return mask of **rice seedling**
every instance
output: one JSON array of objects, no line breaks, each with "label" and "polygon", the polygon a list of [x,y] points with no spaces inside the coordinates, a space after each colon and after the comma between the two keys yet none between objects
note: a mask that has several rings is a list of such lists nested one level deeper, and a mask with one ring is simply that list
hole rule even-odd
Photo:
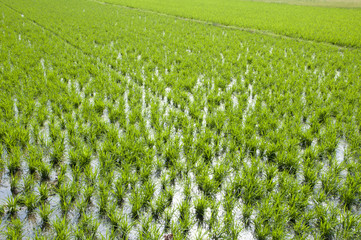
[{"label": "rice seedling", "polygon": [[238,239],[238,237],[240,234],[243,228],[242,227],[240,223],[233,223],[229,225],[228,224],[227,232],[226,230],[226,235],[230,237],[232,239]]},{"label": "rice seedling", "polygon": [[214,200],[209,202],[210,206],[211,214],[209,219],[208,220],[209,227],[212,229],[214,226],[217,230],[221,225],[219,224],[221,224],[218,220],[218,213],[220,205],[220,204],[221,203]]},{"label": "rice seedling", "polygon": [[62,199],[60,202],[60,208],[62,212],[62,213],[65,217],[69,212],[72,207],[72,203],[71,199],[67,198],[66,199]]},{"label": "rice seedling", "polygon": [[165,230],[168,230],[170,228],[171,224],[171,220],[174,213],[170,208],[168,208],[164,211],[163,218],[164,222],[164,226]]},{"label": "rice seedling", "polygon": [[5,214],[6,210],[6,205],[1,204],[0,207],[0,217],[1,217]]},{"label": "rice seedling", "polygon": [[40,231],[35,231],[34,235],[34,239],[39,240],[46,240],[47,239],[46,236],[44,236],[42,232],[39,230]]},{"label": "rice seedling", "polygon": [[253,210],[254,210],[252,206],[250,205],[245,204],[244,206],[243,204],[242,211],[242,218],[243,222],[247,228],[250,225],[251,221],[251,217]]},{"label": "rice seedling", "polygon": [[152,167],[150,166],[145,166],[141,168],[139,174],[139,180],[144,183],[149,183],[147,184],[151,183],[149,181],[150,175],[151,177]]},{"label": "rice seedling", "polygon": [[307,236],[308,231],[309,233],[309,226],[306,221],[301,215],[299,218],[299,220],[298,218],[293,226],[296,236],[301,239],[305,239]]},{"label": "rice seedling", "polygon": [[8,239],[22,239],[23,235],[23,225],[22,221],[18,218],[12,218],[10,223],[7,228],[6,232],[4,232],[5,237]]},{"label": "rice seedling", "polygon": [[338,224],[337,215],[337,209],[330,209],[331,213],[328,216],[326,209],[320,206],[316,206],[316,214],[317,224],[320,230],[320,232],[321,238],[328,239],[332,238],[333,237],[335,232],[335,228]]},{"label": "rice seedling", "polygon": [[76,229],[74,233],[75,238],[78,239],[92,239],[96,237],[97,230],[100,224],[91,214],[83,214],[81,218],[76,227]]},{"label": "rice seedling", "polygon": [[168,176],[168,182],[172,185],[170,186],[174,186],[175,184],[175,183],[177,176],[178,171],[176,170],[176,166],[173,166],[173,167],[169,169]]},{"label": "rice seedling", "polygon": [[286,153],[284,152],[280,152],[278,156],[276,161],[278,166],[278,169],[281,171],[286,171],[291,174],[295,174],[297,172],[299,164],[299,161],[297,156],[297,152]]},{"label": "rice seedling", "polygon": [[91,202],[91,198],[93,195],[94,191],[94,187],[91,185],[87,185],[84,190],[83,193],[84,198],[87,203],[90,203]]},{"label": "rice seedling", "polygon": [[134,227],[135,223],[136,222],[129,222],[129,221],[126,215],[125,217],[122,217],[120,222],[119,223],[119,229],[118,227],[119,237],[122,239],[128,239],[128,236],[133,227]]},{"label": "rice seedling", "polygon": [[318,171],[314,167],[310,167],[304,166],[304,180],[306,184],[308,184],[312,189],[315,185],[317,180],[317,175]]},{"label": "rice seedling", "polygon": [[216,225],[212,226],[212,230],[211,230],[210,234],[209,234],[212,239],[224,239],[226,236],[226,229],[220,224],[214,224]]},{"label": "rice seedling", "polygon": [[44,147],[45,151],[49,151],[50,150],[50,146],[52,142],[50,138],[43,133],[44,134],[40,134],[39,139],[39,144],[43,149]]},{"label": "rice seedling", "polygon": [[34,174],[38,168],[39,162],[42,160],[43,154],[40,148],[30,146],[29,150],[28,151],[28,157],[25,159],[27,160],[28,168],[30,174]]},{"label": "rice seedling", "polygon": [[186,200],[191,200],[192,192],[191,184],[191,180],[188,178],[186,178],[184,182],[183,193],[185,197]]},{"label": "rice seedling", "polygon": [[21,166],[21,150],[18,148],[16,147],[12,149],[11,155],[8,159],[7,166],[8,169],[11,174],[15,174],[16,172],[20,170]]},{"label": "rice seedling", "polygon": [[167,200],[165,196],[166,195],[161,194],[151,203],[150,207],[153,219],[157,220],[159,219],[166,208],[167,206]]},{"label": "rice seedling", "polygon": [[84,168],[89,165],[90,161],[91,161],[91,157],[92,153],[91,149],[87,147],[83,147],[80,151],[79,155],[78,156],[78,160],[81,168]]},{"label": "rice seedling", "polygon": [[26,193],[28,193],[32,191],[35,183],[32,175],[28,175],[27,177],[23,177],[23,191]]},{"label": "rice seedling", "polygon": [[65,202],[66,202],[69,196],[70,188],[71,188],[71,184],[69,183],[64,183],[60,185],[58,186],[60,187],[56,188],[57,195],[58,193],[60,200],[60,201]]},{"label": "rice seedling", "polygon": [[99,204],[99,209],[100,213],[105,213],[109,203],[109,196],[108,187],[103,185],[99,185],[99,201],[98,206]]},{"label": "rice seedling", "polygon": [[107,239],[115,240],[116,238],[116,231],[113,229],[109,229],[111,230],[106,231],[106,235],[105,238],[102,234],[101,236],[102,238],[100,239],[104,240]]},{"label": "rice seedling", "polygon": [[12,174],[10,177],[10,189],[13,194],[15,193],[16,194],[19,187],[19,176],[16,174]]},{"label": "rice seedling", "polygon": [[48,184],[44,182],[42,182],[39,187],[38,189],[39,191],[40,196],[40,200],[43,202],[47,200],[49,196],[50,192],[49,187],[48,189]]},{"label": "rice seedling", "polygon": [[338,237],[346,239],[353,238],[358,236],[361,228],[360,221],[360,216],[357,216],[355,215],[351,212],[346,209],[343,209],[343,213],[341,215],[341,223],[342,229]]},{"label": "rice seedling", "polygon": [[102,115],[104,110],[106,106],[104,102],[104,100],[103,102],[100,98],[96,98],[98,99],[95,99],[94,104],[94,108],[98,115]]},{"label": "rice seedling", "polygon": [[97,169],[92,170],[91,166],[89,165],[86,167],[85,167],[84,171],[85,179],[87,182],[87,183],[91,185],[94,184],[97,177],[98,172]]},{"label": "rice seedling", "polygon": [[47,204],[43,202],[41,205],[41,207],[39,207],[39,211],[38,212],[44,224],[50,223],[49,222],[51,213],[53,212],[53,209],[51,209],[50,204]]},{"label": "rice seedling", "polygon": [[73,181],[75,183],[79,182],[80,178],[82,174],[82,172],[79,166],[74,166],[71,170]]},{"label": "rice seedling", "polygon": [[320,179],[325,193],[328,194],[334,195],[335,194],[337,189],[338,189],[338,176],[336,176],[333,172],[329,171],[327,174],[323,174]]},{"label": "rice seedling", "polygon": [[255,232],[257,239],[263,240],[266,239],[270,235],[271,231],[269,224],[266,220],[259,217],[256,217],[255,221],[254,219],[255,231]]},{"label": "rice seedling", "polygon": [[111,172],[112,172],[115,166],[115,164],[114,157],[109,153],[100,153],[99,155],[100,165],[99,170],[99,174],[101,177],[109,175],[107,174]]},{"label": "rice seedling", "polygon": [[28,212],[30,213],[37,207],[39,198],[38,197],[35,193],[27,193],[24,198],[25,198],[24,202],[26,207],[27,207]]},{"label": "rice seedling", "polygon": [[216,192],[219,186],[217,182],[215,182],[215,180],[210,178],[206,171],[204,171],[203,170],[202,175],[198,175],[196,179],[199,189],[203,192],[205,196],[210,197],[212,197]]},{"label": "rice seedling", "polygon": [[157,235],[158,239],[160,237],[160,235],[161,234],[157,233],[157,229],[152,226],[152,217],[150,216],[142,216],[140,220],[140,226],[141,228],[138,235],[139,239],[157,239],[154,235]]},{"label": "rice seedling", "polygon": [[42,108],[41,106],[39,110],[38,108],[37,116],[37,120],[40,125],[40,126],[44,126],[44,124],[47,118],[47,111],[45,107],[46,106],[42,106]]},{"label": "rice seedling", "polygon": [[78,133],[74,133],[70,135],[69,136],[69,145],[73,147],[73,149],[78,151],[78,154],[80,154],[80,150],[83,146],[83,143],[81,137]]},{"label": "rice seedling", "polygon": [[[356,182],[353,180],[351,179],[345,183],[348,183],[342,187],[341,186],[340,193],[340,199],[345,207],[348,209],[350,209],[352,205],[356,203],[357,195],[355,188],[356,189],[357,189],[355,185],[356,185]],[[348,177],[347,180],[349,179]],[[350,182],[352,183],[349,183]]]},{"label": "rice seedling", "polygon": [[179,212],[179,219],[181,220],[188,219],[190,214],[190,202],[188,201],[183,200],[177,207],[177,208]]},{"label": "rice seedling", "polygon": [[169,168],[174,165],[174,163],[179,157],[179,153],[180,149],[174,144],[175,145],[170,145],[165,151],[164,155],[165,159],[165,165],[168,169]]},{"label": "rice seedling", "polygon": [[67,218],[61,218],[63,219],[57,218],[53,223],[52,221],[52,225],[55,231],[56,237],[56,239],[67,239],[70,237],[70,233],[67,220],[65,219]]},{"label": "rice seedling", "polygon": [[167,201],[168,207],[171,204],[174,196],[174,189],[170,187],[166,187],[165,191],[164,192],[165,197]]},{"label": "rice seedling", "polygon": [[85,213],[82,218],[80,222],[82,227],[84,231],[88,238],[89,237],[94,237],[96,234],[97,230],[99,226],[99,222],[90,214],[86,215]]},{"label": "rice seedling", "polygon": [[272,229],[271,233],[272,239],[283,239],[285,238],[285,234],[284,230],[285,232],[284,226],[280,225],[277,226],[273,229]]},{"label": "rice seedling", "polygon": [[208,202],[206,198],[203,196],[198,197],[200,198],[195,199],[194,204],[196,218],[201,222],[205,219],[204,218],[205,210],[206,210],[208,206]]},{"label": "rice seedling", "polygon": [[119,223],[120,223],[122,218],[122,214],[118,213],[114,208],[114,210],[110,210],[107,214],[108,219],[109,218],[111,226],[113,227],[111,228],[117,229],[119,227]]},{"label": "rice seedling", "polygon": [[61,162],[64,152],[65,148],[64,144],[64,140],[65,139],[61,138],[57,140],[56,140],[53,145],[53,150],[50,157],[50,160],[53,165],[57,165]]},{"label": "rice seedling", "polygon": [[9,196],[6,201],[6,205],[8,212],[12,215],[16,214],[18,210],[19,201],[19,197],[17,196]]},{"label": "rice seedling", "polygon": [[43,161],[41,161],[40,163],[39,161],[38,170],[40,174],[42,182],[43,181],[49,180],[50,176],[50,173],[52,169],[51,165]]},{"label": "rice seedling", "polygon": [[217,185],[221,186],[222,183],[224,178],[226,177],[228,173],[228,168],[227,170],[226,164],[222,163],[221,163],[217,165],[213,168],[213,177],[217,184]]},{"label": "rice seedling", "polygon": [[132,209],[131,212],[132,216],[134,219],[138,219],[141,212],[142,207],[144,206],[145,200],[144,196],[142,191],[138,189],[134,189],[131,195],[129,200],[132,205]]},{"label": "rice seedling", "polygon": [[86,208],[88,205],[88,201],[87,203],[86,199],[82,198],[78,198],[80,199],[76,200],[75,206],[78,210],[80,216],[84,213],[85,213]]}]

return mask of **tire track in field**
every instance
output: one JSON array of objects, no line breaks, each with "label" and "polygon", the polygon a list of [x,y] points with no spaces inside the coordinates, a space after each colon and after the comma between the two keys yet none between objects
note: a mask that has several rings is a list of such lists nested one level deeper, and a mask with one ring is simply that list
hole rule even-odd
[{"label": "tire track in field", "polygon": [[311,40],[303,38],[299,38],[281,34],[278,34],[270,31],[250,28],[242,27],[231,25],[226,25],[221,23],[213,22],[192,18],[184,17],[177,15],[170,14],[141,8],[134,7],[113,3],[106,2],[95,0],[86,0],[93,2],[104,5],[109,5],[141,12],[153,14],[166,17],[171,17],[180,20],[193,22],[201,24],[208,25],[221,28],[241,31],[256,34],[268,36],[276,38],[291,40],[307,43],[314,43],[321,44],[332,47],[335,47],[339,49],[360,49],[355,47],[346,46],[323,41]]}]

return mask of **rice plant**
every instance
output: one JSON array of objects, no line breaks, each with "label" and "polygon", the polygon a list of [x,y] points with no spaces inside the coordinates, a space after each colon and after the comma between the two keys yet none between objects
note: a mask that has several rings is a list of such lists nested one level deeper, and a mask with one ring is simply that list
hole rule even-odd
[{"label": "rice plant", "polygon": [[97,230],[99,226],[100,223],[96,220],[92,214],[83,214],[81,218],[76,227],[76,230],[74,231],[74,235],[76,239],[87,239],[91,238],[91,239],[96,237]]},{"label": "rice plant", "polygon": [[9,196],[6,201],[6,205],[8,212],[12,215],[16,214],[18,210],[19,200],[18,196]]},{"label": "rice plant", "polygon": [[87,185],[85,189],[84,190],[83,195],[86,202],[89,203],[91,202],[91,198],[93,195],[94,191],[94,187],[91,185]]},{"label": "rice plant", "polygon": [[42,182],[44,183],[41,183],[38,189],[39,191],[40,196],[40,200],[43,202],[48,199],[50,192],[49,187],[48,189],[48,184],[46,182]]},{"label": "rice plant", "polygon": [[118,233],[119,231],[119,237],[122,239],[127,239],[129,234],[131,230],[135,224],[135,222],[129,222],[129,221],[126,216],[122,218],[119,224]]},{"label": "rice plant", "polygon": [[16,174],[12,174],[10,177],[10,189],[12,193],[17,193],[17,191],[19,187],[19,176]]},{"label": "rice plant", "polygon": [[26,176],[28,177],[23,177],[23,191],[26,193],[28,193],[32,191],[35,183],[33,177],[30,175]]},{"label": "rice plant", "polygon": [[113,227],[111,228],[117,229],[119,226],[120,221],[121,223],[122,215],[119,213],[114,209],[113,211],[109,211],[109,213],[107,215],[108,219],[109,218],[111,226]]},{"label": "rice plant", "polygon": [[86,208],[88,204],[89,203],[85,200],[87,199],[81,198],[77,200],[75,204],[75,206],[77,209],[79,213],[79,215],[83,215],[81,214],[85,213]]},{"label": "rice plant", "polygon": [[242,218],[243,222],[247,228],[250,225],[251,221],[251,216],[253,211],[253,207],[250,205],[245,205],[247,204],[243,205],[242,210]]},{"label": "rice plant", "polygon": [[156,220],[161,216],[167,206],[167,200],[165,196],[166,195],[161,194],[153,201],[152,202],[150,206],[152,215],[152,217]]},{"label": "rice plant", "polygon": [[208,202],[206,198],[203,196],[201,196],[197,199],[195,199],[194,203],[196,218],[200,221],[202,222],[204,219],[205,210],[206,210],[208,206]]},{"label": "rice plant", "polygon": [[29,150],[28,151],[28,157],[26,158],[28,166],[28,171],[29,169],[30,174],[34,174],[38,168],[39,162],[42,160],[43,154],[41,150],[41,148],[37,147],[30,146]]},{"label": "rice plant", "polygon": [[39,212],[38,212],[42,220],[42,222],[46,224],[49,223],[50,219],[50,216],[53,211],[53,209],[51,209],[50,205],[45,203],[42,203],[40,207],[39,208]]},{"label": "rice plant", "polygon": [[65,149],[64,144],[64,138],[60,137],[57,141],[54,142],[53,146],[53,150],[50,157],[51,162],[53,165],[57,165],[61,162],[64,152]]},{"label": "rice plant", "polygon": [[18,218],[12,218],[11,221],[8,226],[6,232],[5,230],[4,234],[7,239],[21,239],[23,236],[23,225],[22,221]]},{"label": "rice plant", "polygon": [[56,237],[58,239],[67,239],[70,237],[70,233],[67,220],[65,219],[67,218],[57,218],[56,220],[52,222],[52,225],[55,231]]},{"label": "rice plant", "polygon": [[8,169],[11,174],[15,174],[16,172],[20,170],[21,166],[21,150],[18,148],[14,148],[13,147],[12,152],[11,156],[8,158],[7,167]]},{"label": "rice plant", "polygon": [[24,199],[25,206],[26,206],[29,213],[33,211],[38,205],[39,198],[38,197],[35,193],[27,193],[25,196],[25,201]]},{"label": "rice plant", "polygon": [[[240,2],[231,6],[249,11],[242,24],[238,21],[229,22],[232,12],[230,6],[208,5],[208,12],[194,8],[178,8],[178,18],[123,8],[120,15],[116,5],[121,0],[112,0],[113,6],[90,2],[57,0],[17,1],[3,0],[0,17],[4,39],[1,43],[0,83],[0,193],[10,191],[10,195],[0,207],[2,237],[17,239],[29,236],[36,239],[50,238],[61,239],[189,239],[238,239],[243,228],[256,239],[359,239],[361,235],[359,213],[360,203],[360,121],[359,100],[361,56],[357,48],[359,35],[357,31],[347,31],[348,37],[340,40],[346,33],[336,24],[330,24],[338,34],[325,35],[324,21],[309,21],[304,11],[323,12],[322,8],[300,7],[278,4],[277,11],[262,12],[262,7],[274,10],[276,6],[268,3],[252,3]],[[257,12],[257,28],[274,33],[275,27],[271,12],[282,12],[284,8],[293,16],[305,15],[290,24],[279,14],[277,32],[292,38],[276,38],[271,34],[250,33],[215,25],[224,24],[242,28],[247,22]],[[351,22],[346,29],[358,28],[356,12],[351,9],[330,8],[328,13],[316,14],[337,22]],[[194,17],[196,11],[200,20],[216,21],[212,24],[185,21],[182,16]],[[133,7],[143,9],[153,1],[128,3]],[[151,7],[159,12],[170,13],[166,5]],[[300,31],[299,23],[303,26],[313,31]],[[294,41],[296,31],[298,38],[312,41]],[[68,8],[82,14],[69,14]],[[209,15],[217,9],[216,18]],[[30,20],[39,25],[28,24]]]},{"label": "rice plant", "polygon": [[51,165],[43,161],[41,161],[40,163],[39,161],[38,170],[39,171],[42,181],[44,181],[49,180],[51,169],[52,171]]}]

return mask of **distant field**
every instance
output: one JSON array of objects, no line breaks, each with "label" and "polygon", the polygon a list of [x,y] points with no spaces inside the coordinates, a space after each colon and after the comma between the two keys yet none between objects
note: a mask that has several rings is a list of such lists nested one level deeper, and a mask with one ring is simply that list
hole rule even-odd
[{"label": "distant field", "polygon": [[[293,37],[306,39],[346,46],[361,47],[361,9],[329,8],[305,6],[298,6],[287,4],[270,3],[246,1],[230,0],[223,1],[217,0],[186,0],[182,1],[172,0],[141,0],[137,1],[125,0],[101,0],[101,1],[150,10],[180,16],[224,24],[248,28],[268,31]],[[280,0],[283,2],[299,4],[307,4],[308,1],[286,0]],[[310,6],[315,3],[310,1]],[[345,2],[345,6],[349,3]],[[319,2],[322,4],[326,2]],[[336,5],[336,2],[332,2]]]},{"label": "distant field", "polygon": [[350,8],[360,8],[361,6],[361,1],[359,0],[344,0],[346,1],[338,0],[259,0],[259,2],[267,2],[280,3],[284,3],[298,5],[317,6],[327,7],[331,7]]}]

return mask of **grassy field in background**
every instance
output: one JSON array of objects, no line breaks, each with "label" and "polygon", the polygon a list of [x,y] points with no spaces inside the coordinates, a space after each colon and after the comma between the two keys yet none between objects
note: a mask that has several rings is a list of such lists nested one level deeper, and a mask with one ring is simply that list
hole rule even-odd
[{"label": "grassy field in background", "polygon": [[[218,23],[246,28],[262,30],[293,37],[330,43],[345,46],[361,47],[361,9],[333,8],[328,8],[308,6],[299,6],[289,4],[271,3],[252,1],[226,0],[227,1],[213,0],[186,0],[182,1],[172,0],[141,0],[137,1],[125,0],[101,0],[101,1],[150,10],[173,15],[203,20]],[[291,3],[299,1],[286,1]]]},{"label": "grassy field in background", "polygon": [[343,0],[258,0],[261,2],[266,2],[281,3],[297,5],[315,6],[324,7],[329,7],[348,8],[360,8],[361,6],[361,1],[359,0],[347,0],[341,1]]}]

